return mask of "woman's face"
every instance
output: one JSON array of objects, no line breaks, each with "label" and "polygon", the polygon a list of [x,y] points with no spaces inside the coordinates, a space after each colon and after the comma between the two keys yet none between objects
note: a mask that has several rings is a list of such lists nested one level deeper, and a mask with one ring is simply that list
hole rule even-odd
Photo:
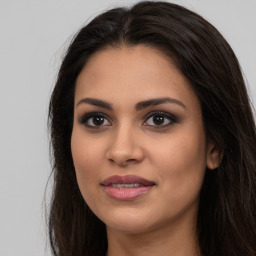
[{"label": "woman's face", "polygon": [[71,142],[72,153],[78,184],[84,199],[93,212],[106,224],[108,230],[114,230],[129,233],[138,233],[162,228],[171,227],[176,223],[195,223],[197,212],[199,195],[203,180],[206,166],[214,169],[213,152],[213,146],[207,145],[199,100],[186,79],[164,55],[152,48],[140,45],[134,47],[108,48],[98,52],[91,57],[77,79],[75,94],[74,118]]}]

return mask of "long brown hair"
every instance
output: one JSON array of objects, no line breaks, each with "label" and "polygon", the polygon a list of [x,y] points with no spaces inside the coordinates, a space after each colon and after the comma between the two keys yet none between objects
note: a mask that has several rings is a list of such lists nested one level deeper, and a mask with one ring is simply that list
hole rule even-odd
[{"label": "long brown hair", "polygon": [[256,140],[255,125],[245,85],[237,59],[229,45],[218,31],[202,17],[181,6],[165,2],[157,2],[145,1],[137,4],[130,8],[118,8],[109,10],[95,18],[78,32],[68,49],[64,58],[58,74],[58,78],[51,99],[49,109],[49,119],[53,157],[53,171],[54,183],[49,220],[49,232],[52,251],[55,256],[90,256],[105,255],[107,248],[107,240],[105,226],[94,214],[89,208],[80,193],[76,179],[70,148],[73,118],[74,89],[77,77],[88,59],[97,51],[107,46],[117,47],[123,44],[132,46],[141,44],[157,48],[174,61],[177,67],[190,82],[200,101],[202,110],[207,138],[211,139],[223,154],[222,162],[216,170],[212,171],[206,169],[204,183],[201,191],[197,227],[198,241],[202,254],[206,256],[256,256]]}]

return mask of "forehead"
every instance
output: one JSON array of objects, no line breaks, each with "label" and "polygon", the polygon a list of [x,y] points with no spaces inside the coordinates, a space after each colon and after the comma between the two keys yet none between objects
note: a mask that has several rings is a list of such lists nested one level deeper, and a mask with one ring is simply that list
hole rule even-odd
[{"label": "forehead", "polygon": [[138,45],[136,46],[121,46],[117,48],[110,47],[104,48],[98,51],[91,56],[84,67],[78,78],[86,74],[87,78],[95,78],[93,79],[102,78],[110,78],[114,79],[124,75],[130,74],[130,77],[136,78],[140,76],[140,80],[145,73],[147,78],[153,77],[157,73],[161,70],[156,68],[158,65],[162,69],[161,73],[168,72],[169,68],[176,69],[171,59],[166,56],[161,52],[154,48],[143,45]]},{"label": "forehead", "polygon": [[149,98],[164,97],[175,97],[180,99],[184,98],[195,100],[197,98],[188,81],[175,66],[171,59],[158,50],[144,45],[140,45],[130,47],[124,46],[117,48],[106,48],[97,52],[90,58],[77,78],[76,86],[75,101],[79,100],[83,97],[104,97],[104,99],[112,100],[122,97],[141,100]]}]

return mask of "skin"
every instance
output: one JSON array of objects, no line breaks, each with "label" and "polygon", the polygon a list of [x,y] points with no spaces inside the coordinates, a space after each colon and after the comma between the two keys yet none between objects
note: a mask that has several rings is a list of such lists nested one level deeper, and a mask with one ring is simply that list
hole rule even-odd
[{"label": "skin", "polygon": [[[108,256],[123,255],[160,255],[185,256],[200,255],[196,237],[196,222],[200,189],[204,178],[205,168],[214,169],[218,164],[218,153],[213,145],[206,139],[199,100],[186,79],[168,58],[156,49],[140,45],[135,47],[122,46],[118,48],[106,48],[94,54],[89,60],[79,75],[76,83],[73,128],[71,142],[72,153],[78,184],[84,199],[93,212],[106,224],[108,240]],[[148,192],[133,200],[123,201],[117,200],[108,196],[100,184],[105,179],[113,175],[126,175],[133,174],[154,182],[156,185]],[[135,106],[139,102],[151,99],[171,97],[175,102],[168,102],[136,110]],[[112,106],[112,110],[83,101],[86,97],[105,101]],[[92,112],[99,112],[105,116],[101,125],[94,125],[95,118],[84,118],[85,115]],[[160,111],[164,122],[159,125],[154,122],[153,117],[147,114]],[[163,112],[175,117],[170,119]]]}]

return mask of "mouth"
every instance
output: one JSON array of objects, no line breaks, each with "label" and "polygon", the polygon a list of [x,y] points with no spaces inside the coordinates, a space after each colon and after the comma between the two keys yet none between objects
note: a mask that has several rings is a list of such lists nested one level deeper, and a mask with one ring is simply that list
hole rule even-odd
[{"label": "mouth", "polygon": [[104,180],[101,184],[102,185],[107,195],[114,199],[123,201],[136,199],[137,198],[147,193],[156,185],[154,182],[150,181],[138,176],[134,175],[119,176],[115,175],[108,178]]}]

